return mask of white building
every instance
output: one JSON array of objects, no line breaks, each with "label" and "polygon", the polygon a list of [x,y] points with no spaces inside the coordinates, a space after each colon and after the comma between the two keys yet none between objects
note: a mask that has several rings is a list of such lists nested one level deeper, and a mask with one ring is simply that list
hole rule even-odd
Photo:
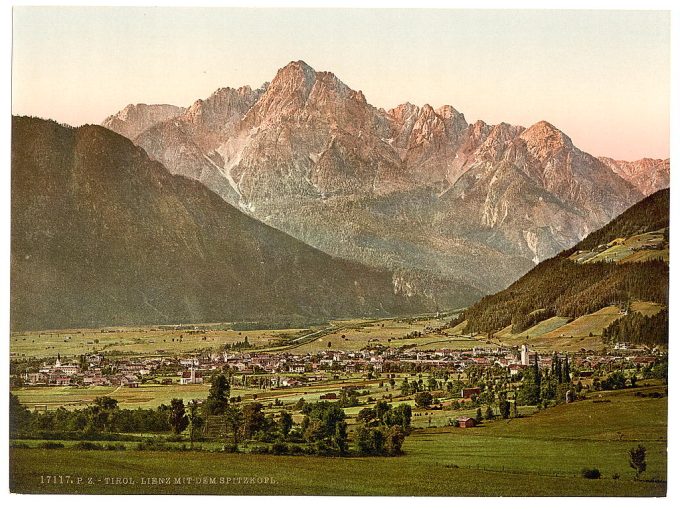
[{"label": "white building", "polygon": [[526,366],[528,366],[530,362],[528,346],[524,343],[521,347],[521,365]]}]

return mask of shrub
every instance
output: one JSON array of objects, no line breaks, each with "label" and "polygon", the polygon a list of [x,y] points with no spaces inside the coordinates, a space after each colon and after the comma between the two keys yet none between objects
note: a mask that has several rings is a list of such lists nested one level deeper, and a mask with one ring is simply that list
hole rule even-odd
[{"label": "shrub", "polygon": [[305,453],[305,449],[299,445],[294,444],[290,446],[289,450],[290,454],[295,454],[295,455],[299,454],[303,454]]},{"label": "shrub", "polygon": [[282,442],[275,442],[271,447],[271,452],[276,455],[287,454],[289,451],[288,445]]},{"label": "shrub", "polygon": [[635,480],[639,479],[640,475],[645,472],[647,467],[646,458],[646,448],[640,444],[636,448],[632,448],[629,452],[629,465],[636,471]]},{"label": "shrub", "polygon": [[157,451],[162,450],[178,450],[170,446],[166,445],[161,441],[157,439],[151,438],[145,438],[142,442],[138,442],[136,446],[136,450],[142,451],[143,450]]},{"label": "shrub", "polygon": [[601,472],[596,468],[584,468],[581,472],[582,477],[588,479],[600,479],[601,477]]},{"label": "shrub", "polygon": [[102,450],[103,448],[102,446],[98,444],[93,442],[82,441],[75,444],[74,448],[78,450]]},{"label": "shrub", "polygon": [[402,429],[398,426],[391,426],[387,431],[385,438],[385,446],[386,452],[390,455],[394,456],[402,454],[402,446],[406,437]]},{"label": "shrub", "polygon": [[60,442],[42,442],[39,447],[45,449],[60,449],[64,448],[64,444]]}]

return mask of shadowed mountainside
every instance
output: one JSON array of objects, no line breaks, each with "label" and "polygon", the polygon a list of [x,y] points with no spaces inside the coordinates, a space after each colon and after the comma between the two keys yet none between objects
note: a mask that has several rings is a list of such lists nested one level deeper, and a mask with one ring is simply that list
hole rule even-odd
[{"label": "shadowed mountainside", "polygon": [[13,330],[118,324],[259,320],[303,317],[326,318],[343,316],[382,315],[423,310],[432,303],[418,297],[408,298],[396,289],[392,274],[329,256],[245,215],[195,180],[171,175],[162,165],[149,159],[144,151],[125,138],[100,126],[85,126],[75,129],[35,118],[13,117],[12,136],[11,326]]}]

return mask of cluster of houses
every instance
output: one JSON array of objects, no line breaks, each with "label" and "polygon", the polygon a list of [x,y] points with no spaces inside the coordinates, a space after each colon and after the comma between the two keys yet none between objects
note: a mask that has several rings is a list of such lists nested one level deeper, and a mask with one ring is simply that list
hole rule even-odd
[{"label": "cluster of houses", "polygon": [[[208,383],[211,372],[227,370],[234,374],[242,375],[244,381],[248,375],[257,375],[263,387],[288,387],[326,379],[323,372],[338,373],[424,372],[442,370],[461,373],[471,366],[506,368],[512,376],[536,362],[542,367],[551,367],[552,354],[540,355],[524,345],[518,350],[494,346],[461,351],[445,349],[422,351],[380,347],[351,351],[328,350],[316,353],[298,354],[283,352],[258,353],[238,352],[208,352],[183,358],[171,357],[157,357],[122,359],[109,359],[100,354],[92,354],[64,362],[59,354],[53,363],[45,363],[36,370],[24,373],[23,379],[26,385],[79,386],[115,386],[136,387],[145,380],[153,380],[158,383],[190,385]],[[618,350],[615,355],[598,355],[593,352],[582,352],[572,357],[572,368],[578,368],[585,377],[602,367],[610,369],[623,364],[645,366],[655,362],[655,356],[634,350]]]},{"label": "cluster of houses", "polygon": [[74,385],[93,386],[117,386],[138,387],[142,377],[149,374],[153,368],[153,361],[139,361],[124,363],[114,372],[106,369],[104,356],[97,354],[88,355],[76,363],[72,360],[67,363],[63,363],[59,353],[53,364],[45,363],[37,371],[24,373],[24,382],[28,385],[43,385],[66,386]]}]

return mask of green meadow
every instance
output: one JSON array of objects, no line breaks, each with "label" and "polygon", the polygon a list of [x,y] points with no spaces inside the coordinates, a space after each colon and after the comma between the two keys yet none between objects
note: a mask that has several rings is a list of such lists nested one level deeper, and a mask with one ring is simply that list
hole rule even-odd
[{"label": "green meadow", "polygon": [[[595,393],[591,399],[546,409],[524,418],[486,422],[480,427],[468,429],[446,427],[417,429],[405,442],[403,457],[329,458],[301,456],[283,456],[197,451],[77,451],[67,443],[65,449],[11,448],[11,490],[26,493],[85,493],[226,494],[488,496],[662,496],[666,493],[667,398],[641,398],[632,390]],[[638,481],[628,463],[627,450],[641,443],[647,448],[647,470]],[[48,475],[80,477],[82,484],[44,483]],[[580,475],[583,468],[598,468],[602,474],[602,479],[585,479]],[[142,484],[142,479],[171,478],[171,485]],[[106,478],[128,478],[135,484],[106,484]],[[249,478],[247,483],[236,483],[235,478]],[[182,483],[174,484],[175,478],[182,478]],[[197,477],[208,483],[196,483]],[[85,484],[88,477],[94,484]]]}]

